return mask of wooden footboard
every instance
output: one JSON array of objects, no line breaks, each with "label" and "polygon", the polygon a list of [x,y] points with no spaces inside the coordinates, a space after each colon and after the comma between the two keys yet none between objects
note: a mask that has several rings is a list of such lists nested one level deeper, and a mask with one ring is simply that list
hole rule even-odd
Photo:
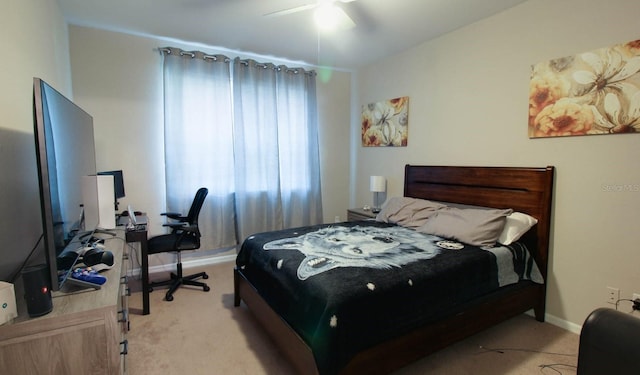
[{"label": "wooden footboard", "polygon": [[[427,325],[410,333],[365,350],[356,355],[340,373],[340,375],[387,374],[438,350],[531,309],[539,310],[542,306],[536,305],[544,293],[544,286],[531,283],[525,286],[513,289],[507,292],[499,292],[478,302],[467,304],[460,310],[449,317]],[[272,310],[238,268],[234,269],[235,297],[236,306],[240,306],[240,300],[244,301],[284,355],[300,375],[317,375],[318,371],[310,348],[280,316]]]},{"label": "wooden footboard", "polygon": [[414,361],[501,322],[532,309],[531,301],[538,299],[542,289],[540,285],[532,286],[505,294],[501,294],[485,299],[481,303],[469,305],[465,310],[453,314],[449,317],[432,324],[426,325],[410,333],[361,352],[341,371],[339,375],[374,374],[387,374]]},{"label": "wooden footboard", "polygon": [[299,374],[317,375],[318,373],[314,357],[311,350],[297,333],[275,312],[271,308],[262,298],[251,284],[244,276],[239,269],[234,268],[234,303],[236,307],[240,305],[240,300],[244,301],[256,318],[275,342],[281,352],[289,361]]},{"label": "wooden footboard", "polygon": [[[554,168],[443,167],[423,166],[418,167],[406,165],[405,170],[405,195],[410,197],[502,208],[509,208],[532,215],[538,219],[538,224],[530,231],[536,245],[530,250],[545,280],[547,276],[547,267]],[[544,321],[546,292],[546,286],[527,282],[502,289],[488,296],[467,303],[443,319],[426,325],[416,330],[360,352],[341,370],[340,375],[373,374],[386,374],[447,346],[524,312],[533,309],[537,320]],[[237,267],[234,271],[235,306],[239,306],[243,300],[299,374],[317,375],[318,371],[312,351],[293,329],[266,303]]]}]

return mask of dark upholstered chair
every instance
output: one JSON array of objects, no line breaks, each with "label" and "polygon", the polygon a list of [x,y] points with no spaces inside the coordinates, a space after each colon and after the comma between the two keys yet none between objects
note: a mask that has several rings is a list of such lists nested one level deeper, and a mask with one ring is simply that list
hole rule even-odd
[{"label": "dark upholstered chair", "polygon": [[607,308],[598,308],[589,315],[583,324],[580,336],[577,375],[627,374],[640,374],[640,367],[639,363],[640,355],[640,317],[627,313]]},{"label": "dark upholstered chair", "polygon": [[177,273],[171,273],[171,278],[168,280],[150,283],[149,291],[153,291],[153,287],[169,285],[169,289],[166,293],[165,299],[168,301],[173,301],[173,293],[182,285],[188,285],[201,287],[207,293],[210,289],[207,284],[195,280],[199,278],[207,279],[208,275],[204,272],[186,276],[184,276],[182,271],[181,252],[187,250],[197,250],[200,246],[200,239],[201,235],[198,225],[198,216],[208,193],[208,189],[203,187],[198,190],[187,215],[183,216],[178,213],[164,213],[162,214],[173,221],[163,225],[171,228],[171,233],[153,237],[148,240],[148,253],[153,254],[167,252],[177,252]]}]

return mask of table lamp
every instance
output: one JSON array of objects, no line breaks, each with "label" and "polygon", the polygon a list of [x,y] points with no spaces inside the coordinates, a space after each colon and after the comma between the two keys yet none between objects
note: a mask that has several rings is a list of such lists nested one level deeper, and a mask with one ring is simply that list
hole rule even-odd
[{"label": "table lamp", "polygon": [[382,176],[370,176],[370,191],[374,193],[373,200],[373,204],[372,213],[376,213],[380,212],[379,194],[386,191],[386,179]]}]

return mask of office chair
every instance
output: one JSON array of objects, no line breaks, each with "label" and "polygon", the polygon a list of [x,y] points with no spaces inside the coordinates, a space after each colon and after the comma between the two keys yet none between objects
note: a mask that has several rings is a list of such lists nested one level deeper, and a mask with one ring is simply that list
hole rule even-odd
[{"label": "office chair", "polygon": [[200,238],[201,236],[198,225],[198,217],[203,204],[208,193],[208,189],[203,187],[197,191],[187,216],[183,216],[179,213],[164,213],[160,214],[175,221],[163,225],[171,228],[171,233],[153,237],[148,240],[148,253],[153,254],[167,252],[177,252],[177,273],[171,273],[171,278],[168,280],[150,283],[149,288],[149,292],[153,291],[153,287],[169,285],[169,290],[166,292],[165,301],[173,301],[173,293],[182,285],[188,285],[202,287],[203,291],[208,292],[210,289],[207,284],[195,280],[199,278],[207,279],[208,275],[204,272],[197,273],[192,275],[184,276],[182,271],[181,252],[187,250],[197,250],[200,246]]}]

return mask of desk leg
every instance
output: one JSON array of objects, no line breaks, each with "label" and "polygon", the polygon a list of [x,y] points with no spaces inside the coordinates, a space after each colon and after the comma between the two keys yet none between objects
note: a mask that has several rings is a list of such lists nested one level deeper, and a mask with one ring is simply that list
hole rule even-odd
[{"label": "desk leg", "polygon": [[134,230],[126,232],[126,242],[139,242],[141,251],[142,284],[143,304],[143,315],[147,315],[150,313],[149,294],[149,277],[148,256],[148,252],[147,231],[146,230]]},{"label": "desk leg", "polygon": [[149,292],[149,278],[148,255],[148,248],[147,241],[146,237],[140,241],[141,246],[142,270],[142,284],[143,292],[142,290],[143,298],[143,315],[147,315],[150,313]]}]

